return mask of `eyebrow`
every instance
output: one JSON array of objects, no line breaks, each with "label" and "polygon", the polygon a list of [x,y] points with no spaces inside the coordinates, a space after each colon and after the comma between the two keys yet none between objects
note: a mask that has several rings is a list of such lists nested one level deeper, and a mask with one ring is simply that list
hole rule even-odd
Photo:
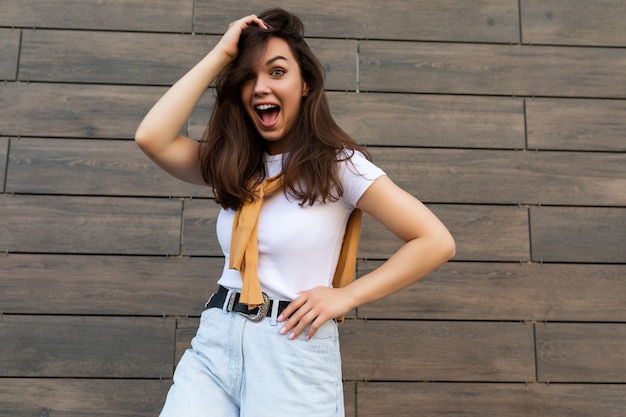
[{"label": "eyebrow", "polygon": [[289,60],[285,57],[281,55],[278,55],[270,59],[266,62],[266,66],[270,66],[271,65],[275,62],[282,59],[283,60],[287,61]]}]

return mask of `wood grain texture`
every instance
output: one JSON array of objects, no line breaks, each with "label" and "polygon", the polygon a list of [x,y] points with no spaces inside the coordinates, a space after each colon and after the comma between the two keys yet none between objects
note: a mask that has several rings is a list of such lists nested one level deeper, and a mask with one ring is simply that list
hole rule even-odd
[{"label": "wood grain texture", "polygon": [[0,346],[0,374],[4,377],[81,377],[104,378],[159,378],[171,373],[174,352],[175,320],[170,318],[104,317],[5,316],[0,323],[0,339],[4,341]]},{"label": "wood grain texture", "polygon": [[598,382],[609,383],[613,382],[622,383],[626,382],[626,345],[624,341],[626,337],[626,324],[622,323],[543,323],[538,323],[536,327],[537,347],[537,360],[538,380],[546,382]]},{"label": "wood grain texture", "polygon": [[[76,83],[122,84],[145,85],[171,85],[212,49],[219,39],[219,36],[202,36],[150,33],[101,32],[86,32],[43,30],[25,30],[23,35],[19,79],[27,81],[60,81]],[[309,43],[323,65],[327,75],[326,88],[355,91],[356,87],[356,74],[357,42],[349,40],[330,40],[314,39]]]},{"label": "wood grain texture", "polygon": [[15,29],[4,29],[0,28],[0,80],[15,80],[16,78],[20,45],[20,31]]},{"label": "wood grain texture", "polygon": [[[196,255],[223,257],[223,253],[216,236],[216,224],[218,215],[221,208],[214,200],[198,199],[193,199],[184,201],[183,228],[182,253],[184,255],[198,256]],[[221,270],[216,275],[218,278],[221,274]]]},{"label": "wood grain texture", "polygon": [[340,126],[360,143],[373,146],[441,147],[472,148],[524,149],[525,145],[523,101],[518,99],[451,96],[440,96],[379,93],[375,94],[329,93],[329,100],[333,114]]},{"label": "wood grain texture", "polygon": [[0,378],[0,402],[3,406],[0,410],[0,417],[58,416],[125,417],[153,417],[159,413],[172,380],[105,379],[21,378]]},{"label": "wood grain texture", "polygon": [[402,39],[421,39],[474,42],[502,42],[506,43],[519,42],[518,13],[518,4],[512,0],[499,1],[493,0],[485,0],[475,1],[470,4],[459,0],[441,0],[436,2],[421,0],[408,1],[398,0],[388,0],[384,2],[373,0],[349,0],[338,2],[324,2],[323,7],[311,7],[311,3],[304,0],[276,0],[270,4],[260,0],[254,0],[243,3],[224,0],[216,1],[201,0],[196,3],[196,31],[221,34],[229,22],[251,13],[260,13],[270,6],[279,6],[296,13],[304,22],[307,36],[345,38]]},{"label": "wood grain texture", "polygon": [[146,316],[199,315],[208,296],[214,291],[215,285],[223,266],[223,259],[215,258],[114,256],[56,255],[43,254],[38,255],[9,254],[0,257],[0,292],[2,296],[2,312],[12,314],[103,315]]},{"label": "wood grain texture", "polygon": [[0,83],[0,134],[7,136],[61,137],[127,139],[132,139],[139,123],[152,106],[165,91],[163,87],[146,87],[33,83]]},{"label": "wood grain texture", "polygon": [[9,26],[33,28],[95,29],[110,30],[190,32],[192,28],[193,0],[152,0],[148,2],[133,0],[118,0],[111,2],[86,2],[79,0],[3,0],[3,11],[0,15],[0,26]]},{"label": "wood grain texture", "polygon": [[[623,278],[626,273],[626,265],[584,265],[523,263],[511,264],[502,263],[450,262],[408,288],[381,300],[358,308],[358,317],[366,319],[416,319],[461,320],[469,318],[476,320],[526,321],[626,321],[626,282]],[[358,276],[364,275],[379,266],[381,262],[361,260],[358,264]]]},{"label": "wood grain texture", "polygon": [[361,41],[360,46],[360,91],[389,92],[533,96],[605,98],[626,98],[626,83],[619,83],[626,71],[626,49],[615,48],[563,47],[543,46],[459,44],[373,41]]},{"label": "wood grain texture", "polygon": [[357,383],[357,416],[362,417],[412,417],[417,415],[434,416],[443,415],[473,417],[529,417],[587,417],[591,416],[622,417],[626,408],[626,386],[622,385],[530,384],[505,384],[491,383],[487,384],[423,383]]},{"label": "wood grain texture", "polygon": [[176,255],[180,254],[180,243],[182,207],[182,201],[172,200],[122,198],[33,196],[22,196],[0,195],[0,210],[4,215],[0,219],[0,251],[9,252],[97,254],[133,254]]},{"label": "wood grain texture", "polygon": [[623,18],[626,14],[626,4],[619,0],[606,0],[598,2],[593,2],[582,0],[520,0],[521,11],[523,42],[535,44],[586,45],[619,46],[626,46],[626,24]]},{"label": "wood grain texture", "polygon": [[43,30],[24,30],[19,75],[19,80],[116,84],[171,85],[214,47],[219,38],[215,36],[197,36],[173,34],[121,32],[94,32]]},{"label": "wood grain texture", "polygon": [[484,150],[455,150],[388,148],[371,149],[372,159],[399,185],[425,202],[491,204],[542,204],[622,206],[626,204],[626,154],[539,152]]},{"label": "wood grain texture", "polygon": [[9,140],[5,138],[0,138],[0,184],[2,184],[0,187],[0,192],[5,192],[6,182],[6,173],[7,161],[9,150],[8,145],[9,147]]},{"label": "wood grain texture", "polygon": [[533,149],[540,149],[590,151],[607,151],[626,152],[626,120],[624,116],[626,112],[626,102],[619,100],[581,100],[559,99],[526,99],[526,118],[528,130],[528,148]]},{"label": "wood grain texture", "polygon": [[531,222],[532,260],[548,262],[561,262],[626,263],[626,209],[622,208],[584,207],[531,207],[530,212]]},{"label": "wood grain texture", "polygon": [[340,328],[345,380],[390,381],[529,381],[535,379],[533,331],[532,326],[519,323],[454,322],[347,320]]},{"label": "wood grain texture", "polygon": [[[125,141],[62,139],[39,138],[35,139],[22,139],[11,139],[11,152],[7,177],[7,191],[15,193],[81,195],[188,197],[208,196],[212,195],[208,187],[202,187],[181,181],[166,173],[146,156],[133,141]],[[47,181],[33,181],[33,178],[43,178]]]}]

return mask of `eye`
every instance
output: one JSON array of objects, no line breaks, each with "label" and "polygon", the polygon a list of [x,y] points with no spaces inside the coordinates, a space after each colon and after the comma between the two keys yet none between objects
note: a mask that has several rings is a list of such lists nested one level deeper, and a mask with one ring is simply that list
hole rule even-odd
[{"label": "eye", "polygon": [[275,68],[270,72],[271,76],[276,77],[280,77],[284,75],[285,74],[285,70],[281,68]]}]

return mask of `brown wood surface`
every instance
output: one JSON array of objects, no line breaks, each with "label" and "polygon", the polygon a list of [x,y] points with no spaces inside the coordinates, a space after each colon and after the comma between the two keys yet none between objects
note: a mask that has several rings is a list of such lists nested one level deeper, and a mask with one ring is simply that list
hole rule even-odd
[{"label": "brown wood surface", "polygon": [[418,43],[381,41],[362,41],[360,45],[360,91],[386,92],[437,93],[540,96],[617,98],[626,98],[626,83],[616,83],[626,72],[626,49],[577,47],[564,48],[549,46]]},{"label": "brown wood surface", "polygon": [[329,100],[334,117],[340,126],[360,143],[372,146],[386,146],[482,148],[515,149],[523,149],[525,145],[523,100],[517,99],[488,97],[439,96],[376,93],[372,94],[340,93],[329,93]]},{"label": "brown wood surface", "polygon": [[9,144],[9,140],[5,138],[0,138],[0,184],[2,184],[1,189],[0,187],[0,192],[5,192],[6,177],[6,173],[7,159],[9,150],[8,146]]},{"label": "brown wood surface", "polygon": [[0,416],[5,417],[59,416],[68,417],[88,416],[93,417],[155,417],[160,411],[172,380],[112,379],[9,378],[0,380]]},{"label": "brown wood surface", "polygon": [[624,250],[626,242],[626,208],[585,207],[531,207],[530,212],[531,221],[532,257],[534,261],[555,262],[585,262],[626,263],[626,251]]},{"label": "brown wood surface", "polygon": [[526,104],[526,121],[528,129],[528,148],[533,149],[553,149],[587,151],[605,151],[626,152],[626,102],[619,100],[579,100],[557,99],[527,99]]},{"label": "brown wood surface", "polygon": [[166,90],[162,87],[150,87],[29,83],[0,83],[0,134],[8,136],[60,137],[132,139],[138,124],[151,107]]},{"label": "brown wood surface", "polygon": [[[429,319],[462,320],[470,317],[476,320],[529,321],[626,321],[626,280],[626,265],[590,265],[472,262],[450,262],[417,283],[402,291],[378,301],[358,308],[358,317],[364,319]],[[359,277],[380,266],[381,261],[359,261],[358,266]]]},{"label": "brown wood surface", "polygon": [[158,378],[170,375],[173,364],[175,328],[175,319],[171,318],[45,316],[13,316],[5,315],[0,322],[0,373],[2,377],[80,377],[103,378]]},{"label": "brown wood surface", "polygon": [[0,251],[11,252],[104,254],[133,254],[176,255],[180,254],[180,228],[182,201],[150,199],[48,196],[22,196],[0,195],[0,210],[3,215],[0,219]]},{"label": "brown wood surface", "polygon": [[[193,36],[189,35],[113,32],[82,32],[47,30],[23,30],[19,78],[28,81],[60,81],[76,83],[130,84],[137,85],[171,85],[198,61],[208,53],[219,40],[218,36]],[[323,63],[326,73],[326,87],[330,89],[349,90],[356,90],[356,74],[357,42],[350,40],[328,40],[314,39],[310,43],[312,49]]]},{"label": "brown wood surface", "polygon": [[414,0],[409,2],[401,0],[388,0],[383,2],[375,0],[346,0],[339,2],[327,2],[321,7],[313,6],[309,0],[275,0],[270,4],[261,0],[254,0],[243,2],[234,2],[226,0],[214,1],[201,0],[196,3],[196,30],[200,32],[213,33],[222,33],[227,24],[236,18],[253,13],[259,13],[269,7],[280,6],[297,14],[304,20],[306,35],[318,37],[354,38],[439,40],[479,42],[499,42],[510,43],[519,42],[519,34],[517,6],[515,0],[482,0],[474,1],[470,4],[461,0],[440,0],[436,2],[424,0]]},{"label": "brown wood surface", "polygon": [[340,328],[343,357],[343,371],[345,380],[392,381],[531,381],[535,379],[533,328],[531,324],[515,323],[428,321],[347,320]]},{"label": "brown wood surface", "polygon": [[623,341],[626,337],[626,324],[622,323],[537,323],[536,328],[537,350],[537,364],[538,380],[546,382],[583,382],[622,383],[626,382],[626,345]]},{"label": "brown wood surface", "polygon": [[213,292],[224,262],[222,258],[111,256],[5,254],[0,257],[0,289],[3,312],[13,314],[102,315],[144,316],[199,315],[208,296]]},{"label": "brown wood surface", "polygon": [[[216,224],[218,215],[221,208],[214,200],[196,199],[184,201],[182,254],[186,256],[193,256],[195,255],[224,257],[223,253],[216,236]],[[221,269],[217,275],[221,275]]]},{"label": "brown wood surface", "polygon": [[445,415],[471,417],[589,417],[593,416],[614,417],[622,417],[626,408],[626,385],[616,385],[500,384],[496,383],[480,384],[467,383],[463,384],[453,383],[357,383],[357,416],[362,417],[404,417]]},{"label": "brown wood surface", "polygon": [[[36,138],[32,139],[11,139],[11,157],[8,170],[6,187],[8,192],[17,193],[40,194],[138,196],[184,197],[211,196],[210,188],[186,183],[167,174],[149,159],[139,148],[134,141],[125,141]],[[45,178],[45,181],[32,182],[33,177]]]},{"label": "brown wood surface", "polygon": [[626,4],[620,0],[589,1],[583,0],[520,0],[521,10],[523,42],[535,44],[585,45],[626,46],[626,23],[624,19],[626,15]]},{"label": "brown wood surface", "polygon": [[15,80],[17,72],[17,68],[19,52],[20,31],[15,29],[4,29],[0,28],[0,80]]},{"label": "brown wood surface", "polygon": [[3,9],[0,15],[0,26],[9,26],[35,28],[94,29],[142,31],[190,32],[192,28],[193,0],[152,0],[148,1],[126,0],[118,0],[111,2],[87,2],[80,0],[3,0]]},{"label": "brown wood surface", "polygon": [[531,204],[592,205],[626,205],[626,154],[576,153],[521,151],[378,148],[371,151],[374,161],[399,185],[425,202],[453,203]]}]

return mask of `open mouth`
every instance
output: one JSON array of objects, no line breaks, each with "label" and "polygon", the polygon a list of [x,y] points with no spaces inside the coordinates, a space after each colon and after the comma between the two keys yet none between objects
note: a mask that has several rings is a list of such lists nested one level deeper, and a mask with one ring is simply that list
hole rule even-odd
[{"label": "open mouth", "polygon": [[276,105],[270,104],[262,104],[255,107],[255,110],[262,125],[268,127],[273,125],[276,121],[278,117],[280,111],[280,107]]}]

